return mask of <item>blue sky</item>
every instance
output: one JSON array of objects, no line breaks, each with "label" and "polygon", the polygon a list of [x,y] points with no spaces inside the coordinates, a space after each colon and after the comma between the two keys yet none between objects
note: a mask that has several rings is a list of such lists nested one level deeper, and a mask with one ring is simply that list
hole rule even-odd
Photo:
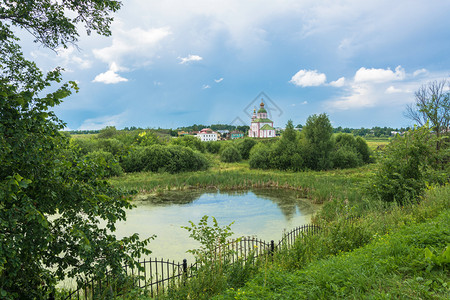
[{"label": "blue sky", "polygon": [[80,34],[79,48],[58,49],[57,53],[30,43],[31,38],[23,34],[24,53],[46,71],[60,65],[66,69],[64,79],[78,81],[80,90],[55,109],[58,116],[67,123],[67,129],[98,129],[108,126],[124,127],[128,126],[173,128],[194,124],[232,123],[236,125],[249,124],[252,107],[259,105],[259,94],[265,98],[275,126],[283,127],[290,118],[296,124],[305,124],[307,116],[327,112],[333,125],[353,128],[379,126],[406,127],[412,123],[402,115],[406,105],[414,100],[414,91],[429,81],[450,77],[450,1],[443,0],[333,1],[306,0],[237,1],[125,0],[112,25],[112,37]]}]

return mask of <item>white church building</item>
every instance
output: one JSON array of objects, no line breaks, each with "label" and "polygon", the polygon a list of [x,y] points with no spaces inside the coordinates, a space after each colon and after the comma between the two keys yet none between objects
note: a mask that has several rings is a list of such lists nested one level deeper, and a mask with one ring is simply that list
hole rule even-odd
[{"label": "white church building", "polygon": [[264,106],[263,100],[261,99],[260,109],[256,112],[255,108],[253,114],[251,121],[251,125],[248,134],[249,137],[264,138],[272,138],[276,136],[275,132],[275,128],[273,126],[273,120],[268,119],[267,112]]}]

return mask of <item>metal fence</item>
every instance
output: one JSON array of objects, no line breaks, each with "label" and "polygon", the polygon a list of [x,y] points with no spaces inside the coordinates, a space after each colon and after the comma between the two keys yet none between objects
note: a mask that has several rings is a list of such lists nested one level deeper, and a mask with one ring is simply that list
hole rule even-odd
[{"label": "metal fence", "polygon": [[[124,266],[127,276],[128,274],[127,282],[117,282],[112,274],[107,274],[103,280],[92,280],[86,281],[74,291],[69,291],[62,299],[66,300],[73,299],[94,299],[117,296],[124,292],[117,287],[130,286],[148,289],[152,297],[167,290],[169,288],[174,285],[184,284],[186,280],[196,275],[196,272],[201,266],[200,262],[195,261],[189,265],[185,258],[182,263],[178,262],[155,258],[139,262],[140,267],[136,268]],[[219,259],[228,264],[233,264],[237,262],[244,263],[248,261],[250,257],[254,259],[263,256],[272,255],[280,249],[291,248],[297,240],[309,234],[315,234],[320,231],[320,226],[308,224],[296,228],[284,234],[281,240],[276,243],[272,240],[268,242],[252,237],[244,237],[228,241],[228,243],[217,248],[214,252],[215,260]],[[226,253],[226,255],[221,255],[221,253]]]}]

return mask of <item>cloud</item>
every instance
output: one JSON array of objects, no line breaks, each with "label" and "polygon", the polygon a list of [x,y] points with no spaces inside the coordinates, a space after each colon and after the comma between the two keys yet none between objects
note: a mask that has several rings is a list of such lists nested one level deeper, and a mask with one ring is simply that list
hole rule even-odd
[{"label": "cloud", "polygon": [[338,79],[338,80],[330,82],[330,85],[336,87],[341,87],[345,85],[345,81],[346,83],[345,77],[342,77]]},{"label": "cloud", "polygon": [[136,64],[140,66],[146,63],[146,59],[153,57],[158,46],[161,41],[171,34],[171,30],[167,27],[144,29],[137,27],[130,29],[125,29],[123,23],[119,22],[113,23],[116,24],[113,29],[112,43],[110,46],[93,50],[95,57],[109,64],[113,62],[120,64],[124,63],[125,60],[130,61],[130,58],[134,59]]},{"label": "cloud", "polygon": [[300,104],[305,105],[309,103],[306,101],[304,101]]},{"label": "cloud", "polygon": [[178,57],[181,61],[180,60],[180,64],[184,64],[192,61],[201,61],[203,58],[201,56],[197,55],[189,55],[186,57]]},{"label": "cloud", "polygon": [[124,122],[127,118],[128,113],[129,112],[125,111],[121,113],[116,115],[102,116],[95,118],[87,119],[83,121],[83,122],[78,129],[79,130],[98,130],[106,127],[107,126],[111,126],[120,127]]},{"label": "cloud", "polygon": [[326,75],[322,73],[318,73],[318,71],[316,70],[300,70],[293,76],[289,82],[290,82],[297,86],[307,87],[310,86],[318,86],[324,84],[326,81]]},{"label": "cloud", "polygon": [[122,77],[118,74],[115,72],[122,70],[122,71],[126,70],[126,69],[118,67],[116,63],[112,63],[109,70],[103,73],[99,74],[94,78],[93,82],[99,82],[107,84],[116,84],[120,82],[126,82],[129,80],[123,77]]},{"label": "cloud", "polygon": [[429,72],[424,68],[414,71],[413,76],[415,77],[423,74],[427,74]]},{"label": "cloud", "polygon": [[385,93],[390,94],[396,93],[400,93],[405,92],[402,89],[396,88],[393,86],[389,86],[385,91]]},{"label": "cloud", "polygon": [[379,83],[392,81],[397,80],[403,80],[405,77],[405,71],[401,66],[397,66],[394,72],[388,68],[389,69],[377,69],[373,68],[369,69],[362,67],[357,71],[354,77],[354,81],[357,83],[368,82],[372,82]]},{"label": "cloud", "polygon": [[350,89],[351,92],[350,95],[344,96],[337,100],[331,103],[332,107],[336,108],[340,110],[345,110],[357,108],[364,108],[371,107],[375,106],[375,100],[372,87],[367,84],[360,84],[358,85],[352,85]]},{"label": "cloud", "polygon": [[224,78],[219,78],[221,79],[216,79],[214,80],[217,84],[218,83],[222,82]]},{"label": "cloud", "polygon": [[202,89],[207,89],[211,88],[211,86],[206,84],[202,86]]}]

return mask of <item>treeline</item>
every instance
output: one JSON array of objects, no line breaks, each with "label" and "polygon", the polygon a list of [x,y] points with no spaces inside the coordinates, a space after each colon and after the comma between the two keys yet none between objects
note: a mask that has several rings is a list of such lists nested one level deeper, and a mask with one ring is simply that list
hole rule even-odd
[{"label": "treeline", "polygon": [[362,127],[361,129],[345,128],[344,128],[340,126],[336,128],[333,128],[333,133],[350,133],[354,135],[355,136],[360,136],[371,137],[369,136],[378,137],[389,137],[393,135],[392,133],[395,132],[399,132],[403,133],[411,129],[410,127],[403,128],[403,127],[399,129],[398,128],[386,127],[372,127],[371,129]]},{"label": "treeline", "polygon": [[285,130],[279,140],[272,144],[266,143],[261,143],[257,145],[250,151],[249,162],[251,168],[272,169],[300,171],[305,169],[314,170],[325,170],[335,168],[348,168],[357,167],[372,162],[371,151],[364,139],[360,137],[355,137],[351,134],[341,133],[333,136],[333,129],[329,120],[326,114],[313,115],[308,118],[306,124],[301,132],[296,131],[291,121],[288,122]]}]

